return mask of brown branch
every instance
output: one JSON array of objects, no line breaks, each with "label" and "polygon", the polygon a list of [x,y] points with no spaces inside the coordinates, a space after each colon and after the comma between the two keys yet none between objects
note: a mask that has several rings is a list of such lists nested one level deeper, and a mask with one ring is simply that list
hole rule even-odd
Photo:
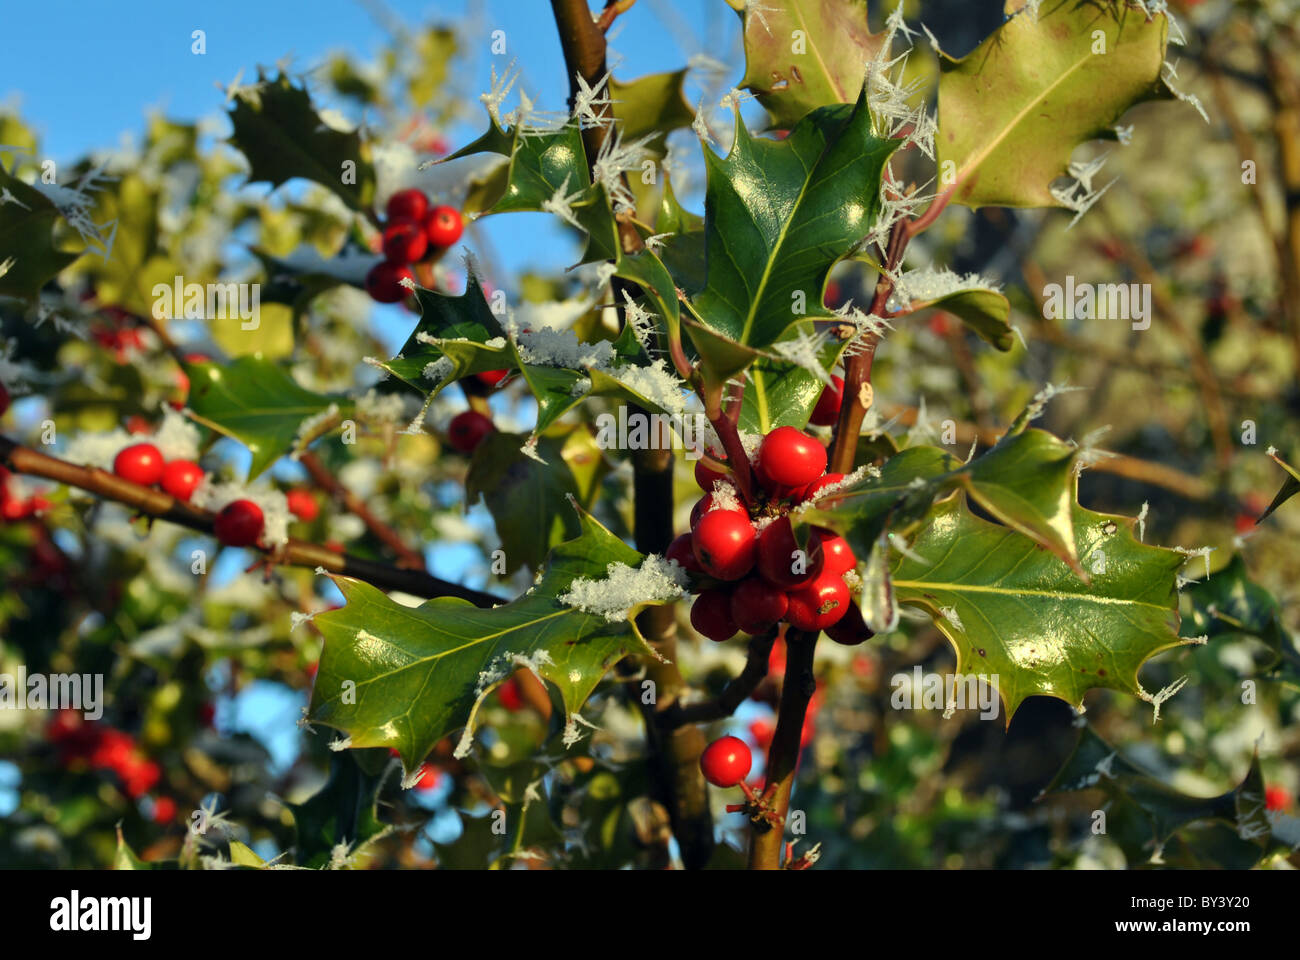
[{"label": "brown branch", "polygon": [[[784,824],[787,814],[802,743],[802,734],[808,705],[817,688],[813,668],[815,648],[819,632],[805,633],[791,629],[786,631],[787,661],[776,726],[768,757],[764,795],[769,797],[770,808],[778,823]],[[779,869],[784,830],[759,822],[752,825],[748,869]]]},{"label": "brown branch", "polygon": [[[131,507],[145,515],[209,534],[213,532],[214,514],[157,490],[137,485],[98,468],[77,465],[30,449],[0,435],[0,463],[17,473],[49,479]],[[499,597],[436,578],[422,571],[400,569],[338,552],[318,544],[292,539],[281,547],[261,549],[269,563],[315,568],[365,581],[386,590],[396,590],[427,598],[448,596],[462,598],[482,608],[506,602]]]},{"label": "brown branch", "polygon": [[328,493],[346,509],[361,519],[370,532],[393,551],[398,559],[398,566],[405,569],[426,570],[424,559],[419,553],[407,546],[393,529],[373,513],[361,498],[344,486],[324,465],[315,454],[304,452],[298,460],[308,472],[317,486]]},{"label": "brown branch", "polygon": [[717,698],[687,705],[676,703],[665,712],[662,721],[667,726],[676,727],[688,724],[707,723],[729,717],[748,698],[767,675],[770,655],[776,635],[775,630],[766,634],[752,637],[749,644],[746,664],[741,673],[730,681]]}]

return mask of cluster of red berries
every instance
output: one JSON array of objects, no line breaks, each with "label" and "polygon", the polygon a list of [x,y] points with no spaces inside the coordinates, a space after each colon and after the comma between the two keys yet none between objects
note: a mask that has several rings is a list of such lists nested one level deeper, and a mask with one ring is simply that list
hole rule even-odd
[{"label": "cluster of red berries", "polygon": [[676,538],[665,554],[699,579],[700,590],[691,608],[691,621],[696,630],[715,641],[725,641],[740,631],[757,636],[783,621],[802,631],[825,631],[837,642],[856,645],[872,636],[851,598],[844,576],[858,563],[848,543],[828,528],[812,527],[806,546],[800,550],[788,513],[795,504],[817,500],[822,490],[844,479],[842,474],[826,472],[827,452],[819,442],[791,426],[776,428],[763,439],[753,473],[762,489],[754,491],[754,502],[746,505],[736,495],[718,502],[716,484],[729,478],[700,462],[695,467],[696,480],[706,493],[692,511],[691,531]]},{"label": "cluster of red berries", "polygon": [[386,207],[387,219],[382,236],[382,251],[386,260],[371,269],[366,278],[366,289],[374,300],[384,303],[395,303],[404,300],[410,292],[402,285],[401,280],[415,280],[410,265],[434,254],[439,254],[457,241],[463,232],[463,220],[460,212],[453,207],[445,205],[430,207],[427,196],[418,189],[412,188],[399,191],[391,196]]},{"label": "cluster of red berries", "polygon": [[0,520],[7,521],[23,520],[42,513],[50,508],[51,502],[43,496],[35,495],[26,498],[15,496],[9,488],[10,471],[0,466]]},{"label": "cluster of red berries", "polygon": [[[160,782],[162,774],[160,764],[146,756],[131,735],[105,724],[86,720],[77,710],[59,710],[47,725],[47,739],[59,749],[61,765],[74,769],[108,770],[116,775],[126,795],[134,800],[143,797]],[[174,800],[164,796],[153,800],[153,820],[165,824],[175,818],[177,808]]]},{"label": "cluster of red berries", "polygon": [[[188,502],[204,479],[205,473],[196,462],[185,460],[166,461],[157,447],[147,441],[124,447],[114,459],[113,472],[121,478],[145,487],[159,486],[165,492],[180,501]],[[214,534],[220,542],[228,546],[247,547],[255,545],[261,537],[265,522],[264,514],[259,504],[247,499],[237,499],[224,506],[214,519]],[[304,522],[310,522],[318,515],[319,507],[315,498],[307,489],[295,488],[287,493],[289,511]]]}]

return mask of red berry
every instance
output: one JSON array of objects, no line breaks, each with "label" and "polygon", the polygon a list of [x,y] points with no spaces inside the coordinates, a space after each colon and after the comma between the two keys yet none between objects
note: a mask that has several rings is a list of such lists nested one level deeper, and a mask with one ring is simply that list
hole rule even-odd
[{"label": "red berry", "polygon": [[[838,483],[844,479],[844,474],[838,473],[828,473],[808,484],[800,493],[798,499],[802,501],[817,500],[819,491],[834,484]],[[831,504],[837,502],[832,498]]]},{"label": "red berry", "polygon": [[713,492],[715,482],[719,480],[730,480],[730,473],[717,471],[707,466],[701,459],[694,465],[694,476],[698,485],[706,494]]},{"label": "red berry", "polygon": [[738,628],[731,616],[731,603],[728,591],[717,589],[709,589],[701,592],[696,598],[691,607],[690,616],[691,623],[696,631],[716,642],[724,642],[735,635]]},{"label": "red berry", "polygon": [[491,419],[478,411],[463,411],[451,420],[448,430],[448,442],[457,451],[468,454],[473,452],[486,436],[493,432],[495,428]]},{"label": "red berry", "polygon": [[856,645],[872,638],[874,634],[866,624],[859,609],[856,604],[850,603],[841,620],[837,623],[825,629],[827,636],[837,643],[848,646]]},{"label": "red berry", "polygon": [[113,466],[115,475],[132,482],[144,486],[151,486],[158,483],[162,478],[164,470],[164,460],[157,447],[148,443],[141,443],[126,447],[117,454]]},{"label": "red berry", "polygon": [[824,557],[818,539],[810,533],[806,547],[801,551],[788,516],[781,516],[770,523],[764,528],[758,539],[757,566],[760,575],[768,582],[788,591],[803,586],[817,577],[822,572]]},{"label": "red berry", "polygon": [[501,380],[505,379],[509,372],[506,368],[500,370],[484,371],[476,374],[477,379],[486,386],[493,387],[497,385]]},{"label": "red berry", "polygon": [[692,534],[688,532],[680,535],[675,538],[665,552],[665,559],[675,561],[684,569],[691,573],[703,573],[703,569],[696,558],[694,552]]},{"label": "red berry", "polygon": [[693,532],[693,544],[696,557],[706,572],[722,580],[738,580],[752,569],[755,561],[756,541],[753,526],[747,515],[739,512],[718,509],[707,512],[700,519]]},{"label": "red berry", "polygon": [[750,578],[740,582],[731,595],[731,616],[740,630],[751,635],[758,635],[770,629],[785,616],[788,604],[787,596],[784,591],[759,578]]},{"label": "red berry", "polygon": [[857,566],[857,559],[847,541],[833,531],[822,527],[814,527],[812,534],[819,544],[824,558],[822,569],[841,575]]},{"label": "red berry", "polygon": [[414,220],[393,220],[383,231],[382,250],[387,262],[394,264],[409,264],[419,260],[424,256],[427,249],[427,238],[420,223]]},{"label": "red berry", "polygon": [[154,800],[152,819],[155,824],[166,825],[171,823],[177,815],[177,803],[171,798],[163,795]]},{"label": "red berry", "polygon": [[513,675],[504,681],[497,689],[497,695],[503,707],[512,713],[521,709],[523,705],[523,699],[518,680]]},{"label": "red berry", "polygon": [[319,515],[319,506],[313,494],[305,488],[295,488],[288,491],[286,495],[289,511],[300,520],[304,522],[311,522]]},{"label": "red berry", "polygon": [[431,209],[425,222],[425,228],[429,244],[436,248],[445,248],[450,246],[461,237],[463,230],[463,220],[460,213],[454,207],[443,205]]},{"label": "red berry", "polygon": [[175,460],[164,464],[160,485],[165,492],[179,500],[188,502],[204,478],[204,471],[198,464],[191,461]]},{"label": "red berry", "polygon": [[0,382],[0,416],[3,416],[10,406],[11,400],[10,394],[4,385]]},{"label": "red berry", "polygon": [[749,747],[739,738],[732,736],[727,736],[717,739],[707,747],[701,755],[700,766],[705,779],[713,785],[724,788],[734,787],[747,776],[752,766],[752,755]]},{"label": "red berry", "polygon": [[810,417],[810,423],[819,426],[833,426],[838,420],[842,403],[844,382],[840,376],[832,376],[833,386],[825,386]]},{"label": "red berry", "polygon": [[404,279],[414,281],[414,276],[407,266],[386,262],[375,265],[368,273],[365,282],[367,291],[375,301],[383,303],[395,303],[404,300],[410,292],[399,282]]},{"label": "red berry", "polygon": [[1275,784],[1266,787],[1265,799],[1267,809],[1273,811],[1283,810],[1289,808],[1293,802],[1290,792],[1283,786]]},{"label": "red berry", "polygon": [[391,221],[402,219],[420,222],[424,219],[428,210],[428,201],[426,196],[421,190],[414,188],[408,188],[394,193],[389,198],[386,207],[387,219]]},{"label": "red berry", "polygon": [[139,415],[133,415],[127,419],[126,428],[128,432],[135,435],[150,434],[153,432],[153,428],[147,419]]},{"label": "red berry", "polygon": [[227,546],[246,547],[256,544],[264,527],[264,513],[257,504],[249,500],[242,499],[231,502],[220,511],[214,521],[214,533],[219,541]]},{"label": "red berry", "polygon": [[425,765],[422,769],[422,773],[419,780],[416,784],[416,788],[422,791],[430,791],[436,789],[440,782],[442,777],[440,769],[434,766]]},{"label": "red berry", "polygon": [[768,718],[759,718],[750,723],[748,729],[751,736],[760,749],[766,749],[770,744],[773,738],[775,730],[773,723]]},{"label": "red berry", "polygon": [[806,586],[789,593],[786,620],[797,629],[808,631],[819,631],[838,623],[846,614],[851,604],[849,591],[841,576],[825,570],[820,576]]},{"label": "red berry", "polygon": [[764,438],[759,451],[759,463],[767,477],[774,483],[789,487],[799,487],[809,484],[825,472],[827,461],[826,449],[819,442],[793,427],[783,426],[774,430]]},{"label": "red berry", "polygon": [[690,517],[690,524],[693,530],[697,526],[704,515],[715,510],[726,510],[748,518],[748,512],[737,502],[734,506],[728,507],[715,506],[716,500],[712,493],[708,493],[697,501],[693,507]]}]

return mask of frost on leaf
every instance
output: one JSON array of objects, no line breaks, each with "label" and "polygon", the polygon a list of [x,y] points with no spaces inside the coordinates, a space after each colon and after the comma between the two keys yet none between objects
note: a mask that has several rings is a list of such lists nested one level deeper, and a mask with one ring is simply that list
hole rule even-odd
[{"label": "frost on leaf", "polygon": [[630,610],[642,604],[671,602],[685,595],[687,583],[686,574],[676,563],[651,554],[636,569],[621,563],[612,563],[607,566],[605,580],[578,578],[571,583],[568,591],[557,598],[559,602],[586,612],[604,616],[610,622],[626,621]]},{"label": "frost on leaf", "polygon": [[810,334],[800,330],[793,339],[773,343],[773,350],[786,360],[817,377],[828,387],[834,387],[830,374],[821,360],[821,352],[829,338],[829,334],[822,332]]},{"label": "frost on leaf", "polygon": [[1000,293],[1001,286],[975,273],[960,275],[949,269],[927,267],[908,272],[900,272],[894,279],[893,290],[887,303],[887,308],[892,311],[902,310],[916,303],[930,303],[955,294],[971,290],[985,290]]}]

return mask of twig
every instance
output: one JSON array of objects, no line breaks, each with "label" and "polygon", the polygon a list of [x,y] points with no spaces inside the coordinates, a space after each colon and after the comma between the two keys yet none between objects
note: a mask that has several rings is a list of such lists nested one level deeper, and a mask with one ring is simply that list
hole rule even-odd
[{"label": "twig", "polygon": [[712,722],[732,715],[741,703],[747,699],[767,675],[770,655],[776,634],[774,630],[766,634],[752,637],[749,644],[746,664],[741,673],[730,681],[720,694],[714,699],[688,705],[675,704],[664,713],[662,723],[673,728],[687,724]]},{"label": "twig", "polygon": [[[143,514],[212,535],[215,515],[160,491],[138,485],[97,468],[77,465],[28,448],[0,435],[0,462],[15,472],[56,481],[131,507]],[[481,607],[489,607],[506,602],[502,598],[433,577],[422,571],[400,569],[338,552],[318,544],[292,539],[278,548],[260,548],[269,562],[324,570],[365,581],[383,589],[400,591],[426,598],[449,596],[464,599]]]},{"label": "twig", "polygon": [[395,553],[398,559],[398,566],[406,569],[425,570],[426,565],[422,556],[405,544],[397,533],[387,524],[376,516],[358,496],[344,486],[324,465],[315,454],[304,452],[298,460],[311,476],[315,484],[328,493],[348,510],[362,520],[368,530]]},{"label": "twig", "polygon": [[635,4],[636,0],[607,0],[606,4],[596,21],[596,25],[602,33],[606,33],[618,16],[627,11]]}]

